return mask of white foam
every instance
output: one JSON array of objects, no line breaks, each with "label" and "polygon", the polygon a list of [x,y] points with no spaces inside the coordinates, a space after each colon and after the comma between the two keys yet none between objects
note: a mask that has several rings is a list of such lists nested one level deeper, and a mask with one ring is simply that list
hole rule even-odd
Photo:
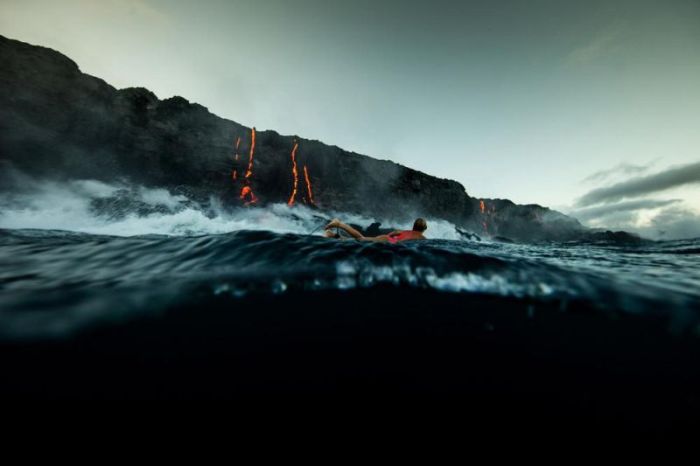
[{"label": "white foam", "polygon": [[[323,218],[338,217],[345,222],[366,226],[379,220],[383,227],[408,228],[412,226],[341,212],[320,213],[304,206],[289,207],[285,204],[275,204],[262,207],[241,208],[233,210],[223,208],[213,200],[206,212],[188,202],[185,196],[173,194],[166,190],[135,187],[117,183],[108,184],[92,180],[81,180],[62,183],[50,182],[34,182],[21,192],[4,196],[0,201],[0,228],[15,229],[49,229],[123,236],[151,234],[172,235],[186,235],[217,234],[240,230],[266,230],[281,233],[309,234],[322,235]],[[134,212],[119,216],[96,212],[90,203],[95,199],[103,199],[114,195],[120,190],[127,190],[132,199],[153,207],[161,208],[159,212],[142,215]],[[428,237],[446,239],[460,239],[452,223],[428,218]]]},{"label": "white foam", "polygon": [[172,209],[177,208],[182,203],[187,202],[187,197],[180,195],[173,195],[168,191],[164,189],[151,189],[139,187],[140,200],[150,205],[162,205]]},{"label": "white foam", "polygon": [[369,287],[379,283],[387,283],[397,285],[401,283],[407,283],[413,286],[426,286],[437,290],[457,293],[464,292],[494,294],[506,296],[522,297],[526,296],[547,297],[555,293],[555,287],[546,283],[526,280],[524,281],[509,279],[501,275],[493,273],[451,272],[443,275],[437,274],[432,268],[418,267],[414,268],[407,264],[395,264],[391,266],[379,266],[368,263],[349,261],[343,261],[336,264],[336,286],[341,289],[349,289],[357,287]]}]

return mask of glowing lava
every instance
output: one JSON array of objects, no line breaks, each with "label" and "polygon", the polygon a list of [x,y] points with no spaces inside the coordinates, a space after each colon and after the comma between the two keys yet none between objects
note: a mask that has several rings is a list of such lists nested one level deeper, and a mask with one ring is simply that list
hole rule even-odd
[{"label": "glowing lava", "polygon": [[[483,200],[480,200],[480,210],[482,215],[484,215],[488,216],[488,212],[486,208],[486,206]],[[485,233],[489,234],[488,228],[488,224],[485,218],[484,218],[482,222],[482,225]]]},{"label": "glowing lava", "polygon": [[296,193],[297,195],[298,179],[298,175],[296,159],[296,152],[298,148],[298,144],[295,140],[295,143],[293,149],[291,153],[292,164],[293,184],[293,188],[292,192],[288,201],[288,206],[293,206],[295,201]]},{"label": "glowing lava", "polygon": [[308,201],[312,204],[314,204],[312,189],[311,183],[306,165],[304,165],[303,172],[304,170],[304,174],[307,190],[307,197]]},{"label": "glowing lava", "polygon": [[249,200],[246,203],[246,205],[256,203],[257,199],[254,194],[252,190],[249,186],[244,186],[241,192],[240,199],[246,200],[246,196]]},{"label": "glowing lava", "polygon": [[[236,163],[239,159],[239,156],[238,151],[240,144],[241,140],[240,136],[236,138],[235,149],[235,159]],[[237,164],[234,164],[234,168],[231,173],[232,177],[232,180],[235,181],[237,180],[237,169],[235,168]]]},{"label": "glowing lava", "polygon": [[250,178],[253,172],[254,155],[255,145],[255,141],[256,135],[255,128],[251,128],[251,143],[249,155],[249,159],[248,168],[245,177]]},{"label": "glowing lava", "polygon": [[[256,135],[255,128],[251,128],[251,143],[249,155],[248,167],[245,174],[244,185],[241,190],[240,199],[247,200],[246,205],[252,204],[257,202],[257,199],[250,185],[250,179],[253,173],[255,142],[255,137]],[[237,180],[237,174],[234,169],[234,180]],[[236,143],[237,149],[240,142],[240,137]]]}]

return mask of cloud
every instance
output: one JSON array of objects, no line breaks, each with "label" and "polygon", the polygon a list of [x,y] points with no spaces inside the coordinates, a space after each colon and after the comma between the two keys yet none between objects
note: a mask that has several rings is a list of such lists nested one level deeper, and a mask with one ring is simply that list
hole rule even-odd
[{"label": "cloud", "polygon": [[664,210],[653,218],[651,220],[649,225],[644,227],[633,229],[641,235],[650,238],[671,240],[676,239],[700,238],[700,215],[688,209],[681,207],[672,207]]},{"label": "cloud", "polygon": [[572,65],[584,65],[595,61],[613,51],[618,47],[620,37],[626,26],[625,22],[620,22],[611,25],[604,30],[599,32],[592,37],[584,44],[572,50],[566,58],[566,63]]},{"label": "cloud", "polygon": [[582,182],[601,182],[606,180],[615,175],[637,175],[646,171],[657,162],[655,160],[645,165],[637,165],[626,163],[622,163],[610,169],[596,172],[583,179]]},{"label": "cloud", "polygon": [[[586,221],[603,218],[614,217],[618,220],[624,218],[625,220],[631,217],[636,217],[635,214],[629,215],[629,213],[647,209],[653,209],[667,206],[682,201],[679,199],[661,200],[645,199],[637,200],[618,203],[583,209],[571,212],[572,215],[581,221]],[[619,213],[625,213],[626,215],[620,217]]]},{"label": "cloud", "polygon": [[590,206],[595,204],[615,202],[627,198],[638,197],[688,184],[700,183],[700,162],[671,168],[659,173],[647,176],[635,178],[606,187],[594,189],[577,200],[576,205],[582,207]]},{"label": "cloud", "polygon": [[83,8],[91,10],[94,13],[106,17],[121,15],[134,19],[141,18],[150,22],[165,23],[170,22],[170,18],[162,11],[156,8],[146,0],[101,0],[99,3],[92,0],[79,0],[78,2]]},{"label": "cloud", "polygon": [[696,212],[682,206],[672,206],[662,210],[650,218],[643,219],[639,211],[631,210],[620,210],[612,211],[599,218],[592,218],[586,222],[589,227],[611,230],[621,230],[635,233],[645,238],[659,240],[671,240],[695,238],[700,238],[700,215]]}]

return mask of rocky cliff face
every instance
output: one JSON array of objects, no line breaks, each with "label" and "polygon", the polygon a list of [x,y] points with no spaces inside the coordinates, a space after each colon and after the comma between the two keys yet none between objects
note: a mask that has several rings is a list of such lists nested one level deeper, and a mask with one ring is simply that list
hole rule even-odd
[{"label": "rocky cliff face", "polygon": [[212,114],[204,107],[180,97],[159,100],[152,92],[142,88],[116,89],[100,79],[82,73],[73,61],[53,50],[0,37],[0,161],[35,176],[58,178],[89,178],[107,181],[126,179],[149,186],[164,187],[201,199],[217,196],[227,205],[263,205],[267,203],[285,202],[351,212],[408,222],[416,216],[443,218],[475,233],[509,237],[521,241],[580,239],[587,231],[574,219],[538,205],[516,205],[509,200],[472,199],[458,182],[434,177],[386,160],[378,160],[296,136],[283,136],[273,131],[256,131]]}]

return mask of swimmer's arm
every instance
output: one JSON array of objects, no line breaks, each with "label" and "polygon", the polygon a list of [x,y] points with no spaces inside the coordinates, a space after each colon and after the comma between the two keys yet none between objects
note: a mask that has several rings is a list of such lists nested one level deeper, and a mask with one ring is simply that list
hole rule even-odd
[{"label": "swimmer's arm", "polygon": [[388,240],[388,235],[379,235],[381,236],[373,237],[365,237],[359,238],[360,241],[375,242],[387,242]]},{"label": "swimmer's arm", "polygon": [[338,219],[334,219],[324,228],[327,230],[333,228],[338,228],[343,230],[354,238],[359,240],[363,240],[366,238],[362,234],[350,226],[343,223]]}]

